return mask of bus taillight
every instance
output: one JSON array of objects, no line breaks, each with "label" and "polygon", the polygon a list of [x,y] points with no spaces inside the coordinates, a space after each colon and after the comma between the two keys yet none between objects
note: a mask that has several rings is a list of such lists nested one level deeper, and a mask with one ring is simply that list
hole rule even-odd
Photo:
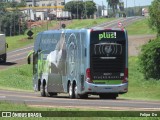
[{"label": "bus taillight", "polygon": [[93,83],[92,78],[91,80],[90,68],[87,68],[86,71],[86,81],[89,83]]},{"label": "bus taillight", "polygon": [[128,81],[128,68],[125,68],[124,78],[122,82],[123,83],[127,83]]}]

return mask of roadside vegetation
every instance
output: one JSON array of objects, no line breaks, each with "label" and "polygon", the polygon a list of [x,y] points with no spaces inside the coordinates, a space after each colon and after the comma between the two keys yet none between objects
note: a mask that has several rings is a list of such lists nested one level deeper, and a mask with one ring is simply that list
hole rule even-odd
[{"label": "roadside vegetation", "polygon": [[137,21],[130,25],[126,27],[127,30],[129,35],[145,35],[152,34],[156,34],[156,31],[153,30],[148,26],[149,20],[150,19],[147,18]]},{"label": "roadside vegetation", "polygon": [[67,27],[67,28],[72,29],[88,28],[95,26],[101,23],[108,22],[115,19],[116,18],[101,18],[97,19],[85,19],[73,20],[72,24],[69,24]]},{"label": "roadside vegetation", "polygon": [[150,41],[146,44],[142,46],[141,53],[139,57],[140,59],[140,65],[139,63],[141,70],[141,71],[144,75],[146,79],[154,78],[154,80],[159,80],[160,82],[160,20],[158,15],[160,14],[159,5],[160,5],[160,1],[158,0],[154,0],[149,8],[150,14],[149,21],[149,25],[152,29],[156,31],[157,37],[158,38],[151,40],[153,41]]}]

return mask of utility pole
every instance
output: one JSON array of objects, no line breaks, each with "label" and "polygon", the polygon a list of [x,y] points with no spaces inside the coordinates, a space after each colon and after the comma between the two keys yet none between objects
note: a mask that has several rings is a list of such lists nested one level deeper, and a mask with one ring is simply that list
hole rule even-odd
[{"label": "utility pole", "polygon": [[85,16],[87,19],[87,15],[86,6],[86,0],[85,1]]},{"label": "utility pole", "polygon": [[78,18],[78,1],[80,0],[77,0],[77,20]]},{"label": "utility pole", "polygon": [[104,16],[104,9],[103,0],[102,2],[102,6],[103,18]]},{"label": "utility pole", "polygon": [[126,1],[126,17],[127,15],[127,0]]}]

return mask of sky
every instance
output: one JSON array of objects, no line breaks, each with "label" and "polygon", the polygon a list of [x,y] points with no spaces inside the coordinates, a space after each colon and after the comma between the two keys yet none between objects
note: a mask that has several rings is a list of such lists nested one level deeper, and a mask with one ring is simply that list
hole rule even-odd
[{"label": "sky", "polygon": [[[124,5],[126,8],[126,4],[127,2],[127,7],[140,6],[151,5],[151,2],[154,0],[122,0],[124,1]],[[103,3],[103,5],[107,6],[107,4],[106,0],[92,0],[97,4],[102,5],[102,1]],[[66,0],[66,2],[70,1],[72,0]]]}]

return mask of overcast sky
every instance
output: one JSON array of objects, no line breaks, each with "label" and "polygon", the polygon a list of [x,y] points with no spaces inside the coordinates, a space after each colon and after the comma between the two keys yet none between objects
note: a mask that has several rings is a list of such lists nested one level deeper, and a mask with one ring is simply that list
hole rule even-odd
[{"label": "overcast sky", "polygon": [[[153,0],[123,0],[124,2],[125,7],[126,7],[126,3],[127,3],[127,7],[138,6],[150,5]],[[102,1],[103,3],[103,5],[107,6],[107,4],[106,0],[93,0],[94,2],[100,5],[102,5]],[[70,1],[72,0],[66,0],[66,2]]]}]

